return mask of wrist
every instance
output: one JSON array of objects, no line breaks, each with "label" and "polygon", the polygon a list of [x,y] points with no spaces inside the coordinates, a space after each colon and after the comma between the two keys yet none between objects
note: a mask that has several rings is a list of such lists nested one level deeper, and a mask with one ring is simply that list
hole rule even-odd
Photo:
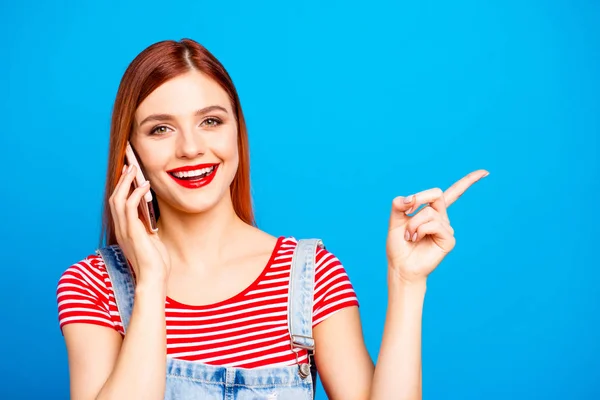
[{"label": "wrist", "polygon": [[427,287],[427,276],[417,276],[409,278],[405,277],[398,273],[396,269],[388,268],[388,285],[390,294],[396,294],[421,296],[425,294]]},{"label": "wrist", "polygon": [[156,276],[152,277],[148,276],[138,281],[135,287],[135,293],[136,297],[142,296],[143,297],[151,297],[155,296],[160,297],[164,300],[164,297],[166,297],[167,287],[167,280],[160,276]]},{"label": "wrist", "polygon": [[140,265],[141,264],[134,265],[134,269],[136,272],[136,283],[156,287],[161,286],[166,286],[168,279],[168,270],[161,264],[149,263],[145,263]]},{"label": "wrist", "polygon": [[388,280],[391,284],[393,282],[405,286],[426,286],[428,275],[418,275],[406,276],[411,274],[404,274],[400,272],[400,268],[388,265]]}]

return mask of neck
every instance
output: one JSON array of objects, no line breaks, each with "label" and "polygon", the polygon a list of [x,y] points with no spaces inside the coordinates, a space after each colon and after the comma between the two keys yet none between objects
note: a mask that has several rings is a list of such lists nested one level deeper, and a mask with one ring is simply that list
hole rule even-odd
[{"label": "neck", "polygon": [[220,202],[209,210],[205,212],[195,214],[185,213],[170,207],[165,204],[160,204],[159,237],[167,249],[174,265],[192,267],[200,267],[213,264],[229,251],[240,231],[249,226],[240,219],[234,211],[230,196],[226,196]]}]

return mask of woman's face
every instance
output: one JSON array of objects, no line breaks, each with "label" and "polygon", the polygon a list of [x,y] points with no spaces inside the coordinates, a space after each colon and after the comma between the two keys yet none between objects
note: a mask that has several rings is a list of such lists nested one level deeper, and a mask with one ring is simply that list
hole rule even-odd
[{"label": "woman's face", "polygon": [[217,83],[200,72],[192,71],[164,83],[151,93],[139,106],[136,112],[131,144],[139,156],[146,177],[161,202],[181,211],[192,213],[204,212],[230,196],[229,188],[238,168],[237,124],[228,95]]}]

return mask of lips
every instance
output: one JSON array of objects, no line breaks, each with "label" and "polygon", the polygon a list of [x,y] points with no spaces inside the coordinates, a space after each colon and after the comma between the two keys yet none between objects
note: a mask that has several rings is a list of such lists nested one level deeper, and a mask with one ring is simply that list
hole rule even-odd
[{"label": "lips", "polygon": [[215,177],[219,164],[200,164],[193,166],[187,166],[167,171],[168,175],[177,183],[183,187],[193,189],[204,187],[210,183]]}]

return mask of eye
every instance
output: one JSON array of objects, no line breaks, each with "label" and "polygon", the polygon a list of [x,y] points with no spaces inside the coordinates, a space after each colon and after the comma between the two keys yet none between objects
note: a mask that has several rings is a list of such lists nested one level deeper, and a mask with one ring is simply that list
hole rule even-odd
[{"label": "eye", "polygon": [[219,125],[222,123],[220,119],[213,117],[208,117],[210,118],[207,118],[200,124],[204,126],[214,127]]},{"label": "eye", "polygon": [[167,133],[169,128],[167,126],[161,125],[153,128],[150,132],[151,135],[161,135]]}]

